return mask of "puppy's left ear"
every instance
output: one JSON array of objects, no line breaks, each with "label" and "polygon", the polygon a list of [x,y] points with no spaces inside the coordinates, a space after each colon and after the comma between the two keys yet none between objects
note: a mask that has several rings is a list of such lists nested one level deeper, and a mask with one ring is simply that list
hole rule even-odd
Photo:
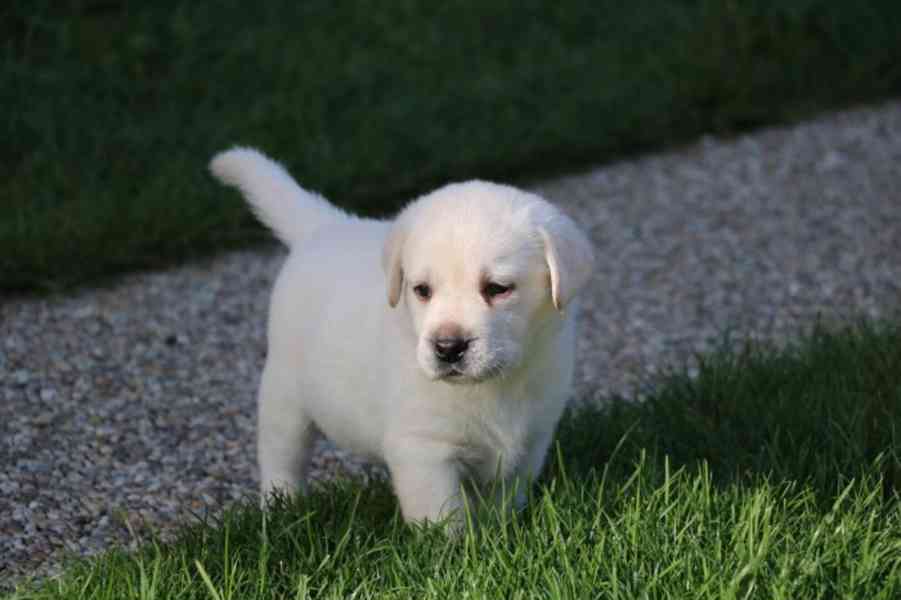
[{"label": "puppy's left ear", "polygon": [[552,300],[556,309],[562,312],[568,303],[588,281],[592,272],[595,259],[594,248],[585,234],[567,217],[561,215],[554,218],[539,229],[544,243],[545,257],[549,268]]},{"label": "puppy's left ear", "polygon": [[382,256],[382,265],[386,280],[386,287],[388,303],[393,308],[398,304],[403,286],[402,254],[403,246],[407,236],[405,225],[399,220],[392,227],[383,247]]}]

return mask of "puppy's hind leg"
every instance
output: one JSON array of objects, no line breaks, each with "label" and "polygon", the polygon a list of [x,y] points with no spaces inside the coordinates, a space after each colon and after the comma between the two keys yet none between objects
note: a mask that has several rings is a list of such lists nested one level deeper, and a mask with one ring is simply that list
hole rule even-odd
[{"label": "puppy's hind leg", "polygon": [[270,361],[264,369],[258,397],[258,425],[257,450],[261,484],[261,502],[265,503],[268,496],[277,489],[289,493],[306,492],[306,477],[309,466],[316,427],[305,412],[296,375],[289,369],[282,368]]}]

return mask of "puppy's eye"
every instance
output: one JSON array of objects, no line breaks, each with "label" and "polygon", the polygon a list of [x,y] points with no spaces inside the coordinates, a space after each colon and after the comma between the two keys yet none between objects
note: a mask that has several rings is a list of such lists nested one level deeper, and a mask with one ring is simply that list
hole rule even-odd
[{"label": "puppy's eye", "polygon": [[488,282],[483,287],[482,292],[485,298],[490,301],[491,300],[502,298],[507,296],[512,292],[515,287],[514,285],[504,285],[494,282]]},{"label": "puppy's eye", "polygon": [[416,296],[421,300],[426,301],[430,299],[432,292],[431,287],[427,284],[419,284],[415,286],[414,285],[413,290]]}]

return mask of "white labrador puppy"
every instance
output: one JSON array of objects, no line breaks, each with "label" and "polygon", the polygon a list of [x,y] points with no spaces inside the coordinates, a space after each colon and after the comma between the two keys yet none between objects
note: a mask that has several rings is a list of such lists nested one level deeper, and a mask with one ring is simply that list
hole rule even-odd
[{"label": "white labrador puppy", "polygon": [[468,485],[480,490],[517,489],[515,502],[522,503],[524,482],[540,473],[554,430],[568,399],[574,359],[575,295],[590,277],[593,261],[593,247],[572,221],[539,197],[507,186],[478,181],[448,185],[411,203],[391,222],[352,217],[300,187],[281,166],[255,150],[237,147],[214,157],[210,169],[218,179],[241,190],[258,217],[291,249],[272,292],[268,329],[268,355],[259,391],[258,452],[263,497],[278,487],[302,491],[315,429],[351,451],[386,463],[406,521],[439,521],[460,511]]}]

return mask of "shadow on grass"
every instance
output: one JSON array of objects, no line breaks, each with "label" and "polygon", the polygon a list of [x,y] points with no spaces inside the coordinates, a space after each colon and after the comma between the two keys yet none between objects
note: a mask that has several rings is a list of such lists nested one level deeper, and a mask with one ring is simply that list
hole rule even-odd
[{"label": "shadow on grass", "polygon": [[[652,463],[661,464],[665,456],[673,465],[695,469],[704,463],[718,483],[746,482],[765,477],[774,481],[794,481],[810,485],[827,499],[840,491],[848,481],[879,469],[886,495],[901,491],[901,326],[860,323],[833,330],[819,324],[798,341],[780,350],[754,341],[698,358],[698,374],[692,378],[683,371],[669,373],[650,397],[640,404],[616,397],[603,409],[588,408],[569,413],[560,425],[557,441],[568,474],[581,477],[603,470],[620,474],[632,472],[643,451]],[[560,473],[560,463],[551,463],[545,476],[550,480]]]}]

